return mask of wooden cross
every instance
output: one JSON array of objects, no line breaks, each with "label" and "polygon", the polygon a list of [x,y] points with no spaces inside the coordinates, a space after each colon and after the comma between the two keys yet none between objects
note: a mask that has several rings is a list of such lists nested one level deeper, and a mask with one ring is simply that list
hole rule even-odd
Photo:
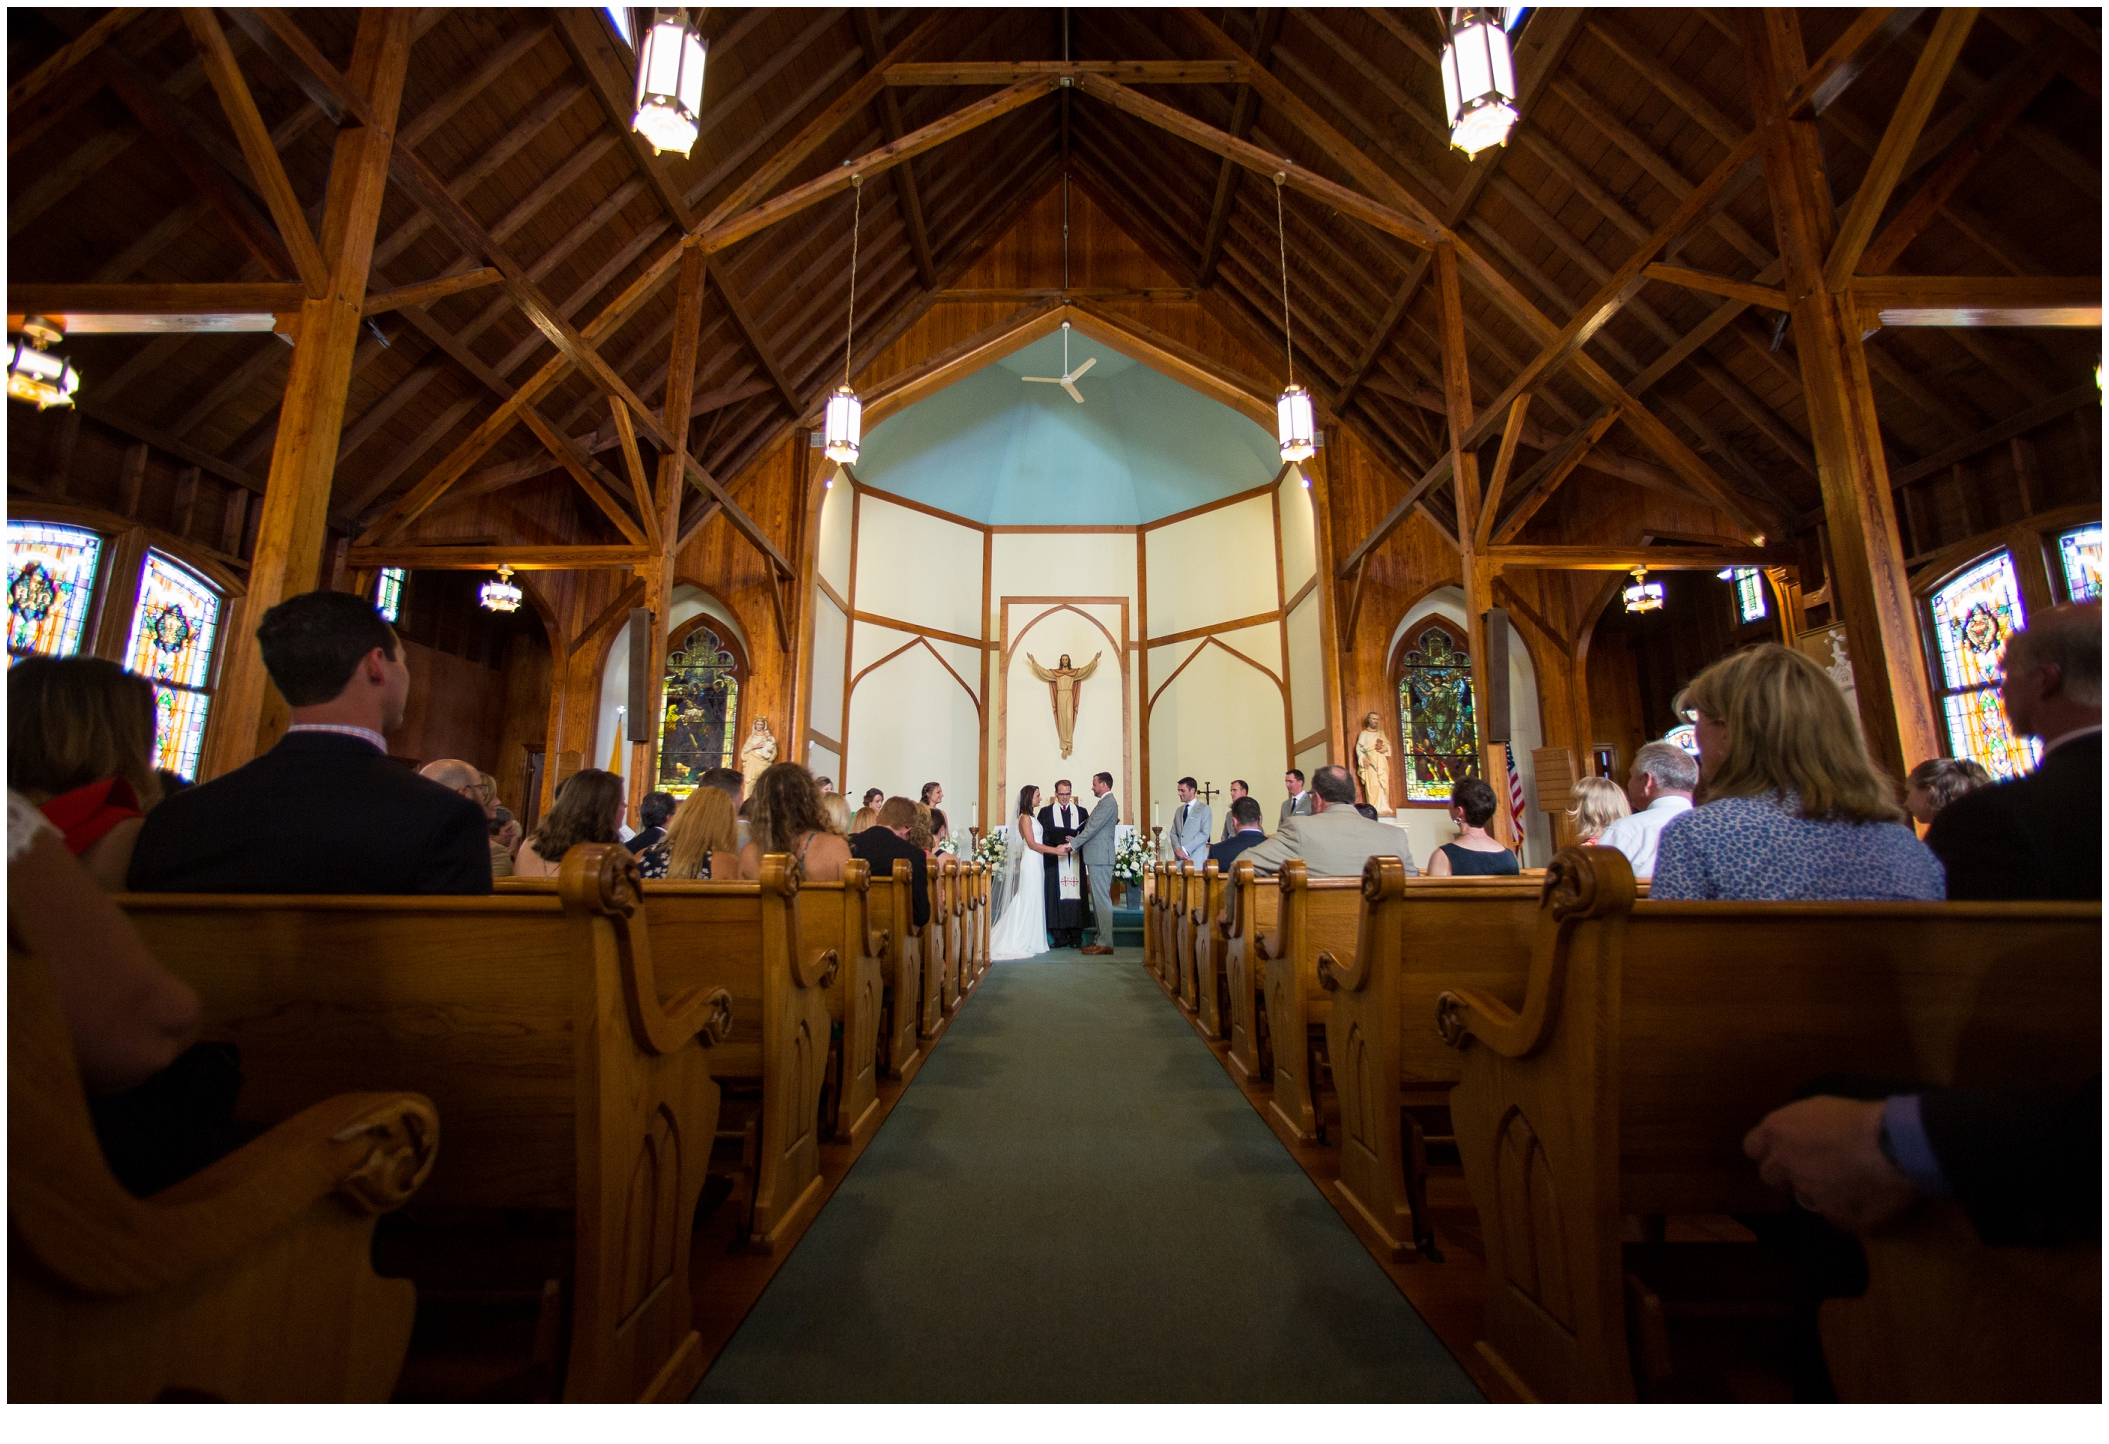
[{"label": "wooden cross", "polygon": [[1204,802],[1212,807],[1213,798],[1219,792],[1208,782],[1204,781],[1200,787],[1196,789],[1197,794]]}]

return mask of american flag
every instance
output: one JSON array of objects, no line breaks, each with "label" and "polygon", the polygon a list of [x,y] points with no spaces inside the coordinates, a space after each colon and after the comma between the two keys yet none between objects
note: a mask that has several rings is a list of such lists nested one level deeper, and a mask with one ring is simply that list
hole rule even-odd
[{"label": "american flag", "polygon": [[1519,852],[1525,833],[1525,815],[1526,807],[1524,791],[1516,766],[1512,743],[1504,743],[1511,820]]}]

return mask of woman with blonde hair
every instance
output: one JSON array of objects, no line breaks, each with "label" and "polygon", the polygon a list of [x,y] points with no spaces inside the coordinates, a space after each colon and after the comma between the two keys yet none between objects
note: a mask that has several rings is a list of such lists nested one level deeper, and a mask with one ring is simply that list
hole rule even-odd
[{"label": "woman with blonde hair", "polygon": [[834,792],[823,792],[821,796],[822,807],[831,828],[836,834],[845,837],[855,831],[852,814],[846,799]]},{"label": "woman with blonde hair", "polygon": [[35,805],[100,888],[122,892],[144,816],[163,796],[155,766],[156,705],[152,683],[111,661],[89,657],[29,657],[13,665],[8,676],[8,785]]},{"label": "woman with blonde hair", "polygon": [[528,878],[557,876],[564,854],[580,843],[618,844],[617,829],[626,805],[624,780],[618,775],[601,769],[586,768],[563,781],[550,813],[543,819],[536,832],[521,845],[515,858],[514,876]]},{"label": "woman with blonde hair", "polygon": [[1610,779],[1601,777],[1589,777],[1578,780],[1573,789],[1574,803],[1565,814],[1574,823],[1576,843],[1586,845],[1596,845],[1597,840],[1611,824],[1630,814],[1630,803],[1623,789]]},{"label": "woman with blonde hair", "polygon": [[906,840],[929,856],[934,856],[935,840],[931,807],[923,803],[916,803],[916,822],[910,827]]},{"label": "woman with blonde hair", "polygon": [[839,881],[851,856],[847,840],[831,830],[814,776],[804,766],[789,761],[772,764],[757,779],[749,795],[750,813],[749,841],[741,850],[738,875],[745,880],[759,878],[762,857],[773,852],[792,856],[795,874],[806,882]]},{"label": "woman with blonde hair", "polygon": [[879,825],[879,811],[875,808],[867,806],[859,809],[854,816],[849,827],[849,835],[854,836]]},{"label": "woman with blonde hair", "polygon": [[1706,667],[1678,698],[1674,708],[1693,723],[1700,752],[1700,805],[1672,821],[1662,832],[1650,896],[1656,900],[1942,900],[1946,895],[1942,865],[1908,825],[1893,782],[1874,767],[1846,697],[1825,669],[1797,650],[1767,643],[1738,653]]},{"label": "woman with blonde hair", "polygon": [[638,854],[640,867],[644,877],[677,880],[702,880],[737,877],[739,868],[737,822],[734,805],[727,795],[714,787],[699,787],[683,800],[668,823],[665,838]]}]

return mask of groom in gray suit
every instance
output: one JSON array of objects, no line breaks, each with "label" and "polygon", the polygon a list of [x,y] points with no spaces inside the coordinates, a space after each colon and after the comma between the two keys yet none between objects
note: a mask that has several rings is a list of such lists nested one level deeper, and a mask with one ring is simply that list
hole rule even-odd
[{"label": "groom in gray suit", "polygon": [[1081,857],[1084,863],[1091,892],[1096,930],[1095,944],[1081,950],[1083,954],[1112,955],[1113,917],[1111,890],[1119,809],[1113,793],[1113,776],[1108,772],[1098,772],[1092,779],[1092,790],[1099,799],[1081,831],[1072,839],[1070,845]]}]

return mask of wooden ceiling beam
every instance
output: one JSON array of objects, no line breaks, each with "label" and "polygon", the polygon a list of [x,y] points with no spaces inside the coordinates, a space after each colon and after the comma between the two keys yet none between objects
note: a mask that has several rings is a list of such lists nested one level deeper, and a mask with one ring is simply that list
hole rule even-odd
[{"label": "wooden ceiling beam", "polygon": [[1850,289],[1864,323],[1879,318],[1880,325],[1895,327],[2077,327],[2098,329],[2102,323],[2101,304],[2102,284],[2099,277],[1862,277],[1853,278]]},{"label": "wooden ceiling beam", "polygon": [[497,284],[501,278],[495,267],[486,266],[452,273],[431,280],[369,294],[362,305],[362,314],[372,316],[411,306],[422,307],[445,297]]},{"label": "wooden ceiling beam", "polygon": [[[1219,161],[1217,179],[1207,227],[1203,235],[1200,264],[1197,271],[1197,284],[1205,288],[1212,280],[1224,240],[1231,207],[1242,169],[1227,156]],[[1263,67],[1269,62],[1273,46],[1278,40],[1286,12],[1278,6],[1256,11],[1253,48],[1255,62]],[[1241,82],[1236,89],[1229,134],[1238,139],[1246,139],[1259,114],[1260,100],[1248,83]]]},{"label": "wooden ceiling beam", "polygon": [[391,567],[416,570],[490,570],[504,564],[518,571],[629,569],[649,559],[648,549],[642,545],[601,546],[353,545],[346,554],[349,568]]},{"label": "wooden ceiling beam", "polygon": [[[935,289],[936,268],[927,233],[913,162],[909,160],[890,172],[890,179],[907,224],[909,238],[921,283],[926,290]],[[851,16],[861,44],[871,56],[883,54],[877,13],[869,7],[855,7]],[[898,141],[906,132],[898,97],[890,82],[879,95],[880,115],[888,142]]]},{"label": "wooden ceiling beam", "polygon": [[1552,449],[1518,481],[1516,497],[1507,516],[1500,519],[1489,540],[1494,548],[1508,544],[1572,474],[1583,464],[1619,416],[1617,406],[1606,406]]},{"label": "wooden ceiling beam", "polygon": [[2045,424],[2073,413],[2100,407],[2100,393],[2090,382],[2031,407],[1983,431],[1897,470],[1889,478],[1892,491],[1934,475]]},{"label": "wooden ceiling beam", "polygon": [[1697,292],[1731,299],[1781,312],[1788,310],[1789,301],[1784,291],[1775,286],[1764,285],[1680,266],[1653,263],[1644,268],[1648,278]]},{"label": "wooden ceiling beam", "polygon": [[79,36],[61,46],[59,50],[35,67],[19,81],[8,87],[6,105],[12,122],[14,112],[72,70],[144,12],[141,8],[120,7],[107,12]]},{"label": "wooden ceiling beam", "polygon": [[959,87],[1004,86],[1037,79],[1058,82],[1088,74],[1102,76],[1124,84],[1209,85],[1242,83],[1242,67],[1238,62],[1194,60],[1073,60],[912,62],[890,66],[883,73],[887,86],[938,86]]}]

